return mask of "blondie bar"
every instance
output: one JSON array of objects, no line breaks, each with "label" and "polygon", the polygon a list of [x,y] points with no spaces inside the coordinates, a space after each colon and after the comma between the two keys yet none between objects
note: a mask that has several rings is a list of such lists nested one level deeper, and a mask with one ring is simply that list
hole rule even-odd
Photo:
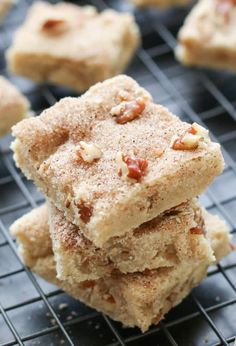
[{"label": "blondie bar", "polygon": [[236,62],[235,58],[236,50],[236,4],[234,0],[200,0],[195,6],[187,17],[178,35],[178,45],[176,49],[176,56],[184,65],[201,66],[210,68],[236,70]]},{"label": "blondie bar", "polygon": [[[50,207],[50,231],[56,263],[57,274],[59,279],[75,282],[98,279],[102,277],[109,276],[113,273],[119,271],[124,273],[135,272],[141,272],[147,269],[156,269],[160,267],[171,267],[178,264],[182,261],[206,259],[212,259],[212,254],[209,248],[209,244],[205,236],[205,228],[200,206],[194,201],[190,201],[182,204],[163,213],[159,216],[122,236],[110,238],[101,248],[96,247],[93,243],[85,238],[79,228],[75,226],[64,218],[63,213],[53,206]],[[42,220],[41,209],[38,209],[38,217]],[[45,217],[45,223],[49,222]]]},{"label": "blondie bar", "polygon": [[65,216],[69,220],[80,228],[86,237],[100,247],[111,237],[120,236],[157,216],[161,213],[201,193],[223,169],[223,160],[219,144],[213,143],[208,136],[208,131],[197,124],[190,125],[182,121],[160,105],[154,104],[149,94],[132,79],[126,76],[118,76],[94,86],[80,98],[65,98],[44,112],[38,117],[23,121],[14,127],[13,134],[16,138],[12,146],[16,163],[28,178],[33,179],[36,184]]},{"label": "blondie bar", "polygon": [[17,31],[12,46],[7,52],[8,67],[12,73],[26,77],[38,82],[49,82],[69,87],[78,91],[84,91],[95,83],[106,79],[123,71],[132,57],[140,42],[140,36],[138,28],[132,15],[109,10],[98,13],[95,7],[89,6],[81,7],[73,4],[61,2],[55,5],[45,2],[36,2],[29,11],[26,21]]}]

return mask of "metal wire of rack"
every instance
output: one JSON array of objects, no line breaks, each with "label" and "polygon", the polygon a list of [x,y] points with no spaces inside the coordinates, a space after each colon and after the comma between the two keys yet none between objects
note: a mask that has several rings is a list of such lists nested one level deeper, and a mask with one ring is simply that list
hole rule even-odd
[{"label": "metal wire of rack", "polygon": [[[42,202],[44,198],[34,187],[15,167],[9,147],[11,137],[9,136],[0,141],[0,346],[19,345],[93,345],[104,346],[129,345],[134,346],[151,345],[198,345],[233,345],[236,335],[236,254],[230,255],[218,265],[210,269],[208,276],[199,287],[195,289],[183,303],[171,311],[161,323],[142,335],[138,329],[124,329],[117,323],[74,300],[55,287],[48,284],[30,272],[22,263],[18,257],[15,243],[8,233],[8,227],[15,219]],[[190,122],[195,121],[209,128],[214,139],[222,143],[226,164],[224,172],[201,198],[201,202],[212,212],[224,217],[235,238],[236,230],[236,96],[236,77],[226,73],[205,71],[182,68],[174,58],[173,49],[176,43],[176,34],[189,9],[173,9],[165,11],[136,10],[124,0],[93,0],[89,1],[73,1],[79,4],[91,3],[101,9],[109,7],[120,10],[133,10],[142,30],[143,44],[127,72],[151,92],[155,100],[164,105],[185,120]],[[37,113],[53,104],[63,96],[76,95],[62,88],[45,85],[37,86],[30,82],[9,75],[5,66],[4,51],[10,44],[12,35],[16,28],[23,20],[27,9],[33,0],[21,0],[0,28],[0,74],[5,75],[17,85],[30,100],[33,110]]]}]

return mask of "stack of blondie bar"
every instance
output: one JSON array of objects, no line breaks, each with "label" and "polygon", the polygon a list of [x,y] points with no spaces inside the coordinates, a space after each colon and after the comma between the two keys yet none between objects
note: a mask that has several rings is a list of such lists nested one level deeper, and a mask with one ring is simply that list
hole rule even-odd
[{"label": "stack of blondie bar", "polygon": [[20,252],[24,262],[38,274],[61,287],[73,296],[128,326],[139,326],[143,332],[152,324],[160,321],[170,308],[177,304],[205,277],[208,266],[231,251],[230,237],[226,226],[223,221],[205,211],[199,204],[196,199],[223,169],[223,160],[219,144],[211,142],[207,130],[195,123],[191,125],[182,121],[160,105],[154,103],[149,93],[128,76],[118,76],[92,87],[80,98],[65,98],[44,112],[38,117],[24,120],[13,128],[14,142],[12,146],[16,163],[29,179],[33,179],[36,185],[47,196],[47,203],[16,221],[10,229],[20,244]]}]

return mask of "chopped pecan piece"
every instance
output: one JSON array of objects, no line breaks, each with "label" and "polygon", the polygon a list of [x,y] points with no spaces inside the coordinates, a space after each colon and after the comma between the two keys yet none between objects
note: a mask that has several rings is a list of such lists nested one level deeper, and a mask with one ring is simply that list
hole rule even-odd
[{"label": "chopped pecan piece", "polygon": [[67,22],[65,20],[61,19],[56,19],[47,19],[42,25],[42,31],[50,35],[58,35],[64,33],[68,28]]},{"label": "chopped pecan piece", "polygon": [[146,268],[143,272],[144,275],[150,275],[151,274],[151,270]]},{"label": "chopped pecan piece", "polygon": [[171,145],[172,149],[177,150],[193,150],[198,148],[200,141],[205,139],[208,138],[208,130],[207,130],[201,126],[196,123],[193,123],[191,127],[190,127],[179,137],[173,139]]},{"label": "chopped pecan piece", "polygon": [[203,235],[204,233],[203,229],[199,227],[194,227],[190,229],[190,233],[193,234],[199,235]]},{"label": "chopped pecan piece", "polygon": [[197,136],[193,135],[190,133],[185,133],[184,135],[179,138],[176,138],[173,143],[171,147],[175,150],[192,150],[197,149],[198,145],[199,139]]},{"label": "chopped pecan piece", "polygon": [[117,155],[117,159],[118,175],[122,177],[129,178],[138,181],[144,176],[145,176],[148,165],[148,161],[146,159],[138,158],[134,158],[130,156],[126,155],[121,154],[123,153],[118,153]]},{"label": "chopped pecan piece", "polygon": [[119,124],[124,124],[135,119],[139,117],[145,108],[145,102],[143,98],[140,97],[136,99],[131,101],[124,101],[119,104],[120,105],[114,106],[111,110],[111,114],[116,117],[115,118],[116,122]]},{"label": "chopped pecan piece", "polygon": [[128,174],[127,176],[132,179],[139,180],[145,175],[148,164],[147,160],[139,158],[133,158],[129,156],[125,156],[124,158],[124,162],[125,162],[128,168]]},{"label": "chopped pecan piece", "polygon": [[115,304],[115,300],[113,296],[111,294],[107,293],[108,294],[104,294],[103,297],[104,300],[112,304]]},{"label": "chopped pecan piece", "polygon": [[80,201],[77,205],[77,207],[79,210],[81,220],[85,223],[88,223],[89,222],[92,215],[93,209],[91,206],[87,205],[86,205],[84,201]]},{"label": "chopped pecan piece", "polygon": [[81,158],[86,162],[91,163],[94,161],[99,159],[102,155],[102,153],[100,149],[95,144],[91,143],[87,143],[83,141],[80,141],[79,146],[76,147],[76,154],[77,158]]},{"label": "chopped pecan piece", "polygon": [[69,208],[71,204],[71,200],[68,198],[67,197],[65,204],[66,208]]},{"label": "chopped pecan piece", "polygon": [[190,133],[195,134],[202,137],[203,138],[208,138],[209,136],[209,131],[203,127],[196,123],[193,123],[190,129],[189,130]]},{"label": "chopped pecan piece", "polygon": [[82,282],[82,286],[85,288],[92,288],[96,285],[96,281],[92,280],[87,280]]}]

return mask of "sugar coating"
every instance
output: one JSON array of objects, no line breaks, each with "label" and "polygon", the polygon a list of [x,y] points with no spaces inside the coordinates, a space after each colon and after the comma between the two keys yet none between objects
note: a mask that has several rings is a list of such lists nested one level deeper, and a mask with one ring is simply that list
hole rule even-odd
[{"label": "sugar coating", "polygon": [[[99,311],[107,314],[112,318],[121,322],[126,326],[132,327],[137,326],[144,332],[149,328],[151,324],[157,324],[172,307],[180,303],[184,297],[188,295],[191,289],[198,284],[206,275],[207,268],[211,262],[209,260],[195,260],[183,261],[176,266],[167,268],[162,268],[155,270],[147,270],[143,273],[121,274],[116,273],[108,278],[103,278],[98,280],[72,283],[68,281],[61,281],[56,278],[56,272],[54,258],[51,252],[52,250],[48,248],[48,256],[44,253],[40,255],[41,248],[50,240],[48,223],[42,228],[34,214],[28,214],[14,224],[11,228],[11,232],[16,236],[20,246],[20,253],[24,262],[34,271],[45,279],[57,285],[75,298],[80,300]],[[206,225],[206,233],[215,255],[218,260],[232,251],[232,247],[230,243],[231,237],[224,222],[216,216],[211,215],[204,210],[204,221]],[[29,260],[31,253],[39,253],[38,257]],[[30,227],[30,221],[34,230],[39,225],[37,233]]]},{"label": "sugar coating", "polygon": [[223,0],[200,0],[193,8],[190,13],[186,18],[184,23],[178,35],[178,45],[176,49],[176,56],[183,64],[197,66],[202,66],[210,68],[228,69],[235,71],[236,69],[235,57],[236,49],[236,38],[235,34],[236,30],[236,7],[232,1],[227,2]]},{"label": "sugar coating", "polygon": [[[23,171],[27,177],[34,180],[37,185],[66,217],[70,221],[79,227],[86,237],[100,248],[110,237],[120,236],[157,216],[161,213],[201,193],[223,169],[223,160],[219,144],[206,140],[206,146],[191,150],[173,150],[170,145],[173,136],[180,135],[191,126],[183,122],[162,106],[154,104],[149,94],[132,79],[126,76],[118,76],[102,83],[98,83],[80,98],[65,98],[44,112],[38,117],[23,121],[12,130],[16,139],[12,146],[16,163]],[[147,160],[148,164],[147,171],[139,182],[122,179],[117,171],[116,160],[118,151],[128,155]],[[131,100],[141,97],[145,99],[146,107],[140,116],[134,120],[121,125],[116,123],[115,118],[110,114],[110,110],[121,101],[121,93]],[[77,159],[74,154],[80,140],[93,143],[99,147],[102,153],[102,157],[91,164]],[[91,214],[87,221],[81,217],[83,206],[89,207]]]},{"label": "sugar coating", "polygon": [[120,13],[112,10],[108,10],[98,13],[95,7],[89,6],[82,7],[72,4],[62,2],[55,5],[39,1],[32,5],[24,23],[16,32],[13,43],[7,54],[8,66],[12,73],[24,76],[38,82],[49,82],[70,87],[78,91],[83,91],[96,83],[119,73],[124,70],[132,57],[140,42],[139,30],[132,15]]},{"label": "sugar coating", "polygon": [[29,104],[26,98],[20,93],[15,86],[4,77],[0,76],[0,137],[4,135],[11,130],[12,126],[24,118],[28,115]]}]

